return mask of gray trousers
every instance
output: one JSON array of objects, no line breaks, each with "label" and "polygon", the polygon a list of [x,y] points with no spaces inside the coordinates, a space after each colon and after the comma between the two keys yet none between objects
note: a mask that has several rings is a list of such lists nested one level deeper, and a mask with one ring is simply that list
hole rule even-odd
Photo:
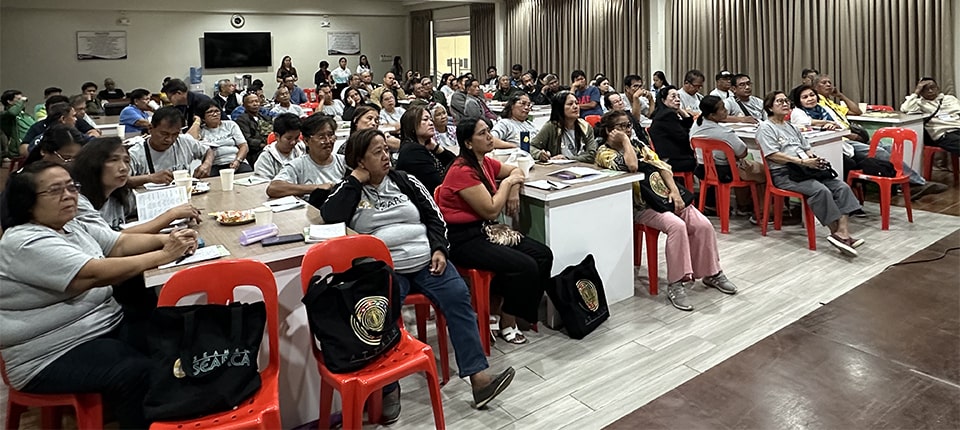
[{"label": "gray trousers", "polygon": [[822,225],[827,226],[840,219],[841,215],[847,215],[861,208],[859,202],[847,184],[836,178],[822,181],[812,180],[807,180],[800,182],[795,182],[788,177],[789,173],[786,168],[772,170],[771,175],[774,185],[779,188],[800,193],[807,197],[806,201]]}]

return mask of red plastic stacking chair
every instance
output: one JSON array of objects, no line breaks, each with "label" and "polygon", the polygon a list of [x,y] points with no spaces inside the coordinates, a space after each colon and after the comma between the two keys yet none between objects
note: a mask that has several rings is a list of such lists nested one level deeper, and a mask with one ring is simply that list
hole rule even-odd
[{"label": "red plastic stacking chair", "polygon": [[599,123],[601,119],[601,115],[588,115],[583,119],[592,127],[596,127],[597,123]]},{"label": "red plastic stacking chair", "polygon": [[275,133],[274,132],[270,132],[272,133],[269,133],[266,140],[266,144],[269,145],[274,143],[277,141],[277,137]]},{"label": "red plastic stacking chair", "polygon": [[706,200],[706,190],[711,186],[717,189],[717,209],[721,222],[721,233],[729,233],[730,203],[731,188],[738,187],[749,187],[751,191],[755,216],[759,214],[759,199],[757,183],[753,181],[741,180],[735,163],[729,164],[733,180],[728,183],[720,182],[715,160],[712,155],[714,151],[722,151],[729,160],[736,160],[735,155],[731,147],[726,143],[720,140],[694,137],[690,140],[694,148],[702,151],[705,171],[704,178],[701,183],[699,202],[699,210],[703,213]]},{"label": "red plastic stacking chair", "polygon": [[648,267],[649,295],[658,295],[658,239],[660,231],[642,224],[634,223],[634,244],[635,248],[634,259],[634,266],[641,266],[643,243],[646,238],[647,263]]},{"label": "red plastic stacking chair", "polygon": [[861,203],[863,202],[863,184],[855,181],[857,179],[874,182],[880,187],[880,202],[882,230],[888,230],[890,214],[892,188],[893,184],[900,184],[904,198],[908,221],[913,223],[909,176],[903,173],[904,142],[909,141],[913,148],[917,147],[918,137],[915,131],[909,129],[894,127],[886,127],[878,130],[872,135],[868,157],[875,157],[878,146],[882,138],[892,138],[891,155],[889,160],[893,165],[896,172],[896,177],[884,177],[865,174],[862,170],[851,170],[848,175],[847,183],[855,192]]},{"label": "red plastic stacking chair", "polygon": [[425,295],[416,293],[408,293],[404,301],[404,305],[413,305],[415,309],[417,328],[417,339],[427,345],[427,323],[430,313],[430,308],[434,307],[436,316],[435,325],[437,332],[437,339],[439,348],[441,369],[442,374],[440,384],[445,385],[449,380],[449,359],[446,323],[445,316]]},{"label": "red plastic stacking chair", "polygon": [[942,148],[928,145],[923,147],[923,161],[922,165],[923,169],[923,177],[928,180],[932,178],[933,156],[939,152],[947,153],[952,160],[953,173],[955,186],[960,185],[960,157],[952,154]]},{"label": "red plastic stacking chair", "polygon": [[[694,191],[695,182],[693,172],[674,172],[674,178],[678,178],[682,179],[684,187],[690,191]],[[649,133],[649,127],[644,128],[647,135],[649,147],[656,151],[652,138]]]},{"label": "red plastic stacking chair", "polygon": [[180,298],[198,293],[206,293],[206,303],[211,304],[228,304],[234,301],[234,289],[240,286],[255,286],[261,291],[267,314],[267,331],[269,351],[269,362],[266,368],[260,372],[262,386],[256,393],[233,410],[214,414],[193,420],[158,422],[151,425],[150,429],[262,429],[267,430],[281,428],[278,391],[279,355],[278,295],[274,273],[264,264],[253,260],[237,259],[220,261],[183,269],[175,273],[162,287],[158,300],[158,306],[176,306]]},{"label": "red plastic stacking chair", "polygon": [[806,201],[806,197],[800,193],[784,190],[776,187],[773,183],[766,157],[761,157],[763,159],[767,183],[765,189],[762,220],[760,222],[762,235],[766,237],[769,211],[772,197],[774,206],[774,230],[780,230],[782,223],[782,209],[784,206],[784,198],[797,198],[801,200],[803,211],[803,220],[807,232],[808,240],[808,246],[810,250],[816,250],[816,228],[814,218],[814,213]]},{"label": "red plastic stacking chair", "polygon": [[[394,348],[363,369],[350,373],[332,373],[324,366],[322,354],[314,340],[311,344],[321,378],[319,427],[324,428],[329,425],[334,389],[340,391],[343,402],[343,429],[359,429],[362,425],[363,406],[369,397],[368,414],[371,422],[378,422],[382,414],[381,388],[406,376],[420,372],[425,373],[430,394],[436,429],[445,429],[440,389],[434,355],[430,346],[416,340],[401,326],[401,340]],[[304,295],[309,287],[312,276],[321,268],[331,267],[334,272],[341,272],[349,269],[356,258],[369,257],[383,261],[392,267],[393,263],[386,245],[375,237],[367,235],[353,235],[333,239],[313,245],[305,254],[301,267],[301,281]]]},{"label": "red plastic stacking chair", "polygon": [[318,102],[319,100],[317,99],[316,90],[315,88],[303,88],[304,93],[307,97],[307,102]]},{"label": "red plastic stacking chair", "polygon": [[8,388],[5,430],[15,430],[19,428],[21,415],[30,407],[41,407],[41,420],[39,428],[45,429],[62,428],[62,407],[71,407],[75,410],[78,430],[98,430],[103,428],[103,411],[101,395],[93,393],[57,394],[40,394],[24,393],[13,388],[8,380],[4,361],[0,357],[0,374]]},{"label": "red plastic stacking chair", "polygon": [[489,316],[490,318],[490,284],[494,275],[492,272],[458,267],[458,271],[462,277],[466,280],[470,288],[472,305],[477,315],[478,327],[481,342],[485,355],[490,356],[491,334]]}]

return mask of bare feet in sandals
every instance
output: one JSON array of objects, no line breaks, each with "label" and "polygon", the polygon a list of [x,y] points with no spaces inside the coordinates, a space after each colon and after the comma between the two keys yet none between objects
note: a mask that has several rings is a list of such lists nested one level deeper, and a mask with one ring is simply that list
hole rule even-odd
[{"label": "bare feet in sandals", "polygon": [[527,340],[520,330],[515,326],[510,327],[501,328],[501,336],[506,342],[519,345],[527,343]]}]

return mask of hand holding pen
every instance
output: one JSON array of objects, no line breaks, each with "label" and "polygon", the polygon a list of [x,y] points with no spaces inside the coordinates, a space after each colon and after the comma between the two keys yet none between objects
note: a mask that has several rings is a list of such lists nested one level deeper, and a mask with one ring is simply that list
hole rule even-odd
[{"label": "hand holding pen", "polygon": [[198,244],[197,240],[198,236],[197,231],[187,228],[177,228],[165,237],[163,251],[172,261],[179,263],[191,255],[196,251]]}]

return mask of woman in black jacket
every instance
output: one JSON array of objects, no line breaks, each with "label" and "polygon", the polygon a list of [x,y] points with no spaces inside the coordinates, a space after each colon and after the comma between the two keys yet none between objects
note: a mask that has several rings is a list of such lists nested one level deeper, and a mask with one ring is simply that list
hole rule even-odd
[{"label": "woman in black jacket", "polygon": [[693,115],[689,112],[680,107],[680,100],[678,91],[674,86],[666,85],[659,89],[651,124],[649,131],[651,142],[659,156],[671,166],[674,172],[693,172],[697,165],[694,151],[690,144],[689,133],[694,121]]},{"label": "woman in black jacket", "polygon": [[431,113],[422,106],[413,106],[401,116],[401,142],[396,164],[396,168],[411,174],[419,180],[428,190],[431,194],[436,187],[442,183],[446,170],[457,156],[433,140],[435,130]]}]

